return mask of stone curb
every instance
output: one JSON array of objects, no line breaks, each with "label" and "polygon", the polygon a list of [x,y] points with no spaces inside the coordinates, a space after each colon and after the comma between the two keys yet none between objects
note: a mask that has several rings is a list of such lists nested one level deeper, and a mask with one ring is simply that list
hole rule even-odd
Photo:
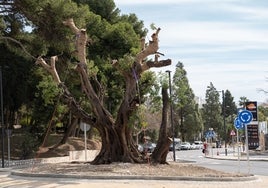
[{"label": "stone curb", "polygon": [[97,176],[81,175],[61,174],[49,174],[51,173],[45,174],[37,174],[21,172],[17,170],[15,171],[11,171],[11,175],[29,177],[50,178],[60,178],[81,179],[102,180],[157,180],[178,181],[213,181],[230,182],[251,181],[259,179],[256,176],[252,175],[245,177],[190,177],[182,176],[178,177],[174,176]]},{"label": "stone curb", "polygon": [[[224,160],[236,160],[237,162],[238,158],[239,157],[217,157],[207,156],[205,157],[209,159]],[[255,158],[249,157],[249,161],[267,161],[268,163],[268,158]],[[242,157],[242,159],[240,156],[240,161],[247,161],[247,158]]]}]

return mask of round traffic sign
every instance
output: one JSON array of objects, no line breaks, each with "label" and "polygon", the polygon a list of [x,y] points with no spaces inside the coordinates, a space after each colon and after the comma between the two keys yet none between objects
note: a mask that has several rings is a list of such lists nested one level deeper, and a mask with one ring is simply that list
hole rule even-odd
[{"label": "round traffic sign", "polygon": [[235,128],[238,129],[243,129],[244,128],[244,124],[240,122],[242,121],[239,120],[239,118],[235,118],[234,123]]},{"label": "round traffic sign", "polygon": [[251,112],[247,110],[244,110],[240,112],[238,116],[239,119],[242,123],[247,124],[251,122],[253,118],[253,116]]},{"label": "round traffic sign", "polygon": [[91,126],[90,125],[83,122],[80,122],[80,128],[82,131],[86,131],[86,132],[90,130]]}]

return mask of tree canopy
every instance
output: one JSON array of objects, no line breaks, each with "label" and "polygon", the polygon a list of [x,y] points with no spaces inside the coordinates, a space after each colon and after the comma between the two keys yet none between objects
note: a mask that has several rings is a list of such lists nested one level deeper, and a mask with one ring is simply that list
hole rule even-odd
[{"label": "tree canopy", "polygon": [[[43,70],[36,66],[32,67],[33,74],[37,79],[36,98],[35,103],[44,104],[45,108],[50,111],[45,118],[52,120],[48,126],[42,126],[49,131],[51,127],[51,123],[56,124],[59,120],[64,121],[68,113],[74,118],[89,124],[98,131],[102,142],[102,147],[100,153],[92,163],[97,164],[116,162],[137,162],[142,160],[132,139],[132,126],[128,126],[131,118],[143,101],[143,97],[149,90],[146,86],[154,82],[152,75],[146,76],[146,71],[153,67],[160,67],[170,65],[172,60],[159,60],[158,47],[160,27],[156,29],[151,36],[152,41],[145,45],[145,38],[147,30],[143,29],[143,23],[137,19],[134,14],[127,16],[120,16],[118,9],[116,9],[113,1],[87,1],[45,0],[41,2],[36,0],[23,0],[21,1],[5,1],[1,6],[3,13],[1,18],[5,24],[3,28],[2,45],[7,46],[9,50],[26,60],[42,66]],[[155,162],[164,162],[167,151],[163,156],[162,151],[158,154],[154,154]],[[75,124],[71,123],[67,127],[66,138]],[[146,58],[150,55],[155,55],[154,61]],[[40,123],[41,118],[31,123]],[[43,74],[45,69],[49,74]],[[38,112],[43,109],[38,107]]]}]

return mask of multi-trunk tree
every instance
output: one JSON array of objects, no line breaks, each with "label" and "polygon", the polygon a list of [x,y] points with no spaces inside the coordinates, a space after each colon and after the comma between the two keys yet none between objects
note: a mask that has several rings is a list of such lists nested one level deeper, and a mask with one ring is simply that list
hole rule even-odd
[{"label": "multi-trunk tree", "polygon": [[[114,162],[140,162],[142,161],[137,150],[135,143],[132,138],[132,131],[129,125],[129,120],[131,115],[138,107],[140,103],[138,93],[137,82],[141,75],[143,73],[153,67],[163,67],[171,64],[171,60],[158,60],[159,55],[158,50],[158,35],[160,31],[160,27],[151,35],[152,39],[146,47],[144,38],[141,41],[141,51],[133,58],[132,62],[124,62],[123,60],[113,60],[112,63],[115,68],[123,75],[125,82],[124,96],[115,119],[103,104],[103,91],[98,88],[102,87],[94,87],[92,82],[89,77],[88,73],[87,62],[86,45],[89,39],[85,29],[77,28],[73,20],[74,19],[67,19],[62,23],[67,27],[69,27],[76,36],[75,48],[76,50],[78,62],[76,68],[79,75],[83,92],[91,104],[92,113],[90,114],[84,110],[83,110],[74,97],[62,81],[56,69],[57,56],[52,56],[49,63],[41,57],[37,59],[36,63],[41,65],[52,75],[54,80],[62,90],[62,98],[69,107],[73,114],[78,117],[83,121],[91,125],[99,131],[102,141],[102,146],[100,152],[92,163],[95,164],[104,164]],[[150,55],[155,55],[154,60],[144,60]],[[94,85],[99,85],[98,80],[94,79]],[[129,63],[129,66],[121,65]]]}]

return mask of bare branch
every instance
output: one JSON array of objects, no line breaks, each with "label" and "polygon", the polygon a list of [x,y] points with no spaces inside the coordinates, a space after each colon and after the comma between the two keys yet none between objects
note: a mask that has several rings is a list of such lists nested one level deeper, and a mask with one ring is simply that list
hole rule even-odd
[{"label": "bare branch", "polygon": [[80,28],[79,30],[74,23],[73,19],[71,18],[65,21],[63,21],[63,24],[67,26],[76,34],[78,34],[80,32]]},{"label": "bare branch", "polygon": [[56,69],[55,64],[58,59],[58,57],[56,56],[52,56],[50,60],[51,65],[48,65],[42,57],[38,57],[35,63],[38,64],[42,65],[49,73],[51,73],[52,76],[54,80],[58,85],[59,83],[60,85],[61,81],[58,74]]}]

